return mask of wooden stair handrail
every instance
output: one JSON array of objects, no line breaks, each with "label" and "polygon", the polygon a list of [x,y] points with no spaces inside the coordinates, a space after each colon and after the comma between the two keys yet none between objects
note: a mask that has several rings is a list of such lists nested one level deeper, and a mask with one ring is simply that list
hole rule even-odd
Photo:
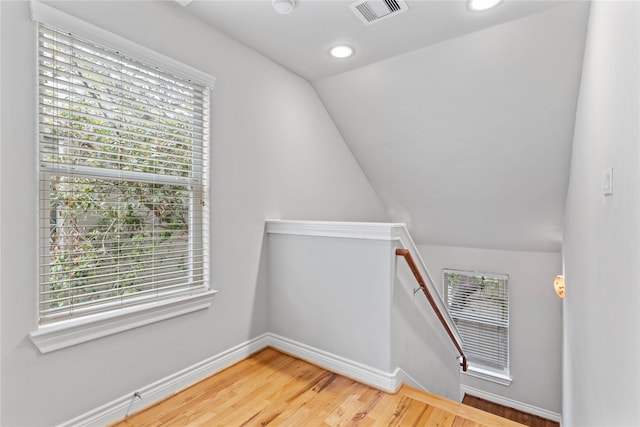
[{"label": "wooden stair handrail", "polygon": [[418,269],[409,250],[402,248],[396,248],[396,255],[404,257],[407,263],[418,283],[428,301],[450,338],[460,355],[461,360],[460,365],[463,371],[467,372],[467,359],[462,349],[461,345],[455,337],[448,323],[445,319],[441,311],[437,305],[436,302],[428,289],[422,275]]}]

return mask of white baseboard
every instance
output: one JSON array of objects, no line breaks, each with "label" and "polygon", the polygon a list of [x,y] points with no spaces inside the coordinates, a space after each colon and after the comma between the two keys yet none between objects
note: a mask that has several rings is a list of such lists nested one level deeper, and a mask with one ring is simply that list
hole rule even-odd
[{"label": "white baseboard", "polygon": [[299,358],[310,362],[334,372],[356,380],[382,390],[389,392],[395,392],[401,384],[398,374],[400,370],[398,367],[394,372],[386,372],[322,350],[271,333],[267,333],[269,345]]},{"label": "white baseboard", "polygon": [[396,380],[398,387],[404,383],[404,384],[427,391],[430,391],[421,384],[408,373],[399,367],[397,370],[396,368],[397,376],[397,380]]},{"label": "white baseboard", "polygon": [[[102,426],[121,419],[125,416],[172,395],[180,390],[213,374],[268,346],[272,347],[337,373],[386,391],[395,392],[402,382],[411,379],[419,388],[419,384],[403,371],[398,368],[392,373],[385,372],[289,339],[271,333],[267,333],[236,346],[146,386],[142,387],[62,424],[57,427],[94,426]],[[134,397],[134,391],[140,394],[141,398]]]},{"label": "white baseboard", "polygon": [[561,423],[561,415],[557,413],[553,412],[531,405],[517,401],[474,388],[463,385],[461,385],[461,400],[465,393],[482,399],[483,399],[508,407],[547,419]]},{"label": "white baseboard", "polygon": [[[151,384],[132,391],[128,394],[90,411],[60,425],[58,427],[85,426],[104,426],[140,409],[169,396],[184,388],[217,372],[269,345],[267,335],[262,335],[218,354],[178,372],[168,376]],[[134,398],[134,392],[138,392],[142,398]]]}]

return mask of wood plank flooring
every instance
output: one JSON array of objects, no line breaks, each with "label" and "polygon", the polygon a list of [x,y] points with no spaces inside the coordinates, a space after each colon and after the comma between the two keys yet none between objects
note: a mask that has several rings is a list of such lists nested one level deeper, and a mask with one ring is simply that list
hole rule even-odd
[{"label": "wood plank flooring", "polygon": [[131,426],[296,426],[413,426],[471,427],[480,426],[522,426],[515,422],[405,385],[395,394],[386,393],[275,350],[267,348],[230,367],[207,378],[156,404],[112,425],[120,427]]},{"label": "wood plank flooring", "polygon": [[465,394],[462,402],[473,407],[480,409],[523,424],[530,427],[560,427],[560,423],[520,411],[507,407],[473,396]]}]

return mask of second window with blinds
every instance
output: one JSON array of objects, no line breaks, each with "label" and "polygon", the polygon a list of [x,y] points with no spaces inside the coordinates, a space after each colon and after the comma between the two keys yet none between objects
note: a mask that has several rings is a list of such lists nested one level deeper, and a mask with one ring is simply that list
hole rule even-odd
[{"label": "second window with blinds", "polygon": [[508,275],[501,274],[445,269],[444,274],[444,286],[447,306],[463,339],[463,348],[468,358],[471,374],[475,373],[501,383],[509,383],[509,304]]}]

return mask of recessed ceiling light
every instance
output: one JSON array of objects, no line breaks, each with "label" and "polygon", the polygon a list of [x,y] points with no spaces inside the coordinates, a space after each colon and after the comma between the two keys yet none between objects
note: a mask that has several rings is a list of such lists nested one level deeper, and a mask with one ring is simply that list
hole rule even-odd
[{"label": "recessed ceiling light", "polygon": [[469,8],[474,11],[482,11],[490,9],[498,5],[502,0],[470,0],[468,4],[469,4]]},{"label": "recessed ceiling light", "polygon": [[341,59],[350,57],[354,52],[354,50],[352,47],[345,45],[338,45],[331,48],[329,52],[332,57]]},{"label": "recessed ceiling light", "polygon": [[294,6],[295,5],[294,0],[272,0],[272,6],[278,14],[288,14],[293,10]]}]

